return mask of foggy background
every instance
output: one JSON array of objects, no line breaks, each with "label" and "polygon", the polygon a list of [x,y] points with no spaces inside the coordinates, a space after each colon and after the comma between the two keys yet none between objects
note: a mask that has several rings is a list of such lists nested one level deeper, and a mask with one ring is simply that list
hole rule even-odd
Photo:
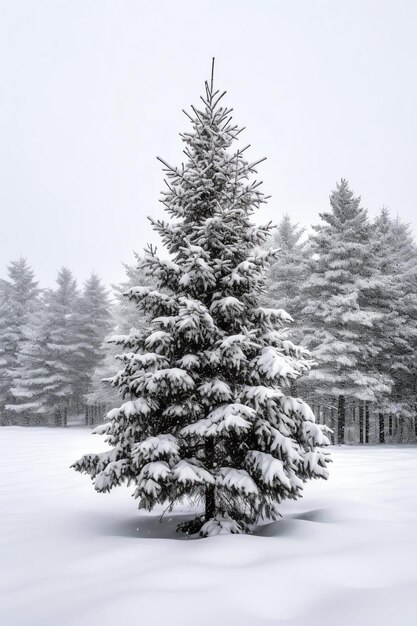
[{"label": "foggy background", "polygon": [[231,0],[221,1],[57,0],[0,1],[0,277],[6,276],[6,263],[23,253],[43,286],[52,286],[59,266],[66,265],[82,280],[94,269],[107,283],[123,280],[121,261],[133,262],[133,250],[140,251],[148,241],[158,242],[145,217],[163,215],[158,200],[163,178],[157,154],[172,163],[180,163],[182,147],[177,133],[189,127],[181,109],[196,103],[209,74],[212,55],[216,57],[216,86],[229,92],[224,102],[235,108],[235,121],[247,128],[241,139],[242,146],[251,142],[250,160],[267,156],[259,171],[266,192],[273,196],[256,221],[279,220],[285,211],[304,225],[318,222],[318,211],[327,210],[329,193],[339,178],[345,177],[372,217],[384,205],[416,228],[417,100],[416,76],[417,64],[417,3],[413,1],[264,1]]}]

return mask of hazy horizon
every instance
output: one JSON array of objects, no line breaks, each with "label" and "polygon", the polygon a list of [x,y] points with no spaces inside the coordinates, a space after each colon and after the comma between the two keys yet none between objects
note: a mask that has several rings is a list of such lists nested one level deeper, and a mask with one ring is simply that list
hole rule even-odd
[{"label": "hazy horizon", "polygon": [[6,264],[22,255],[27,258],[42,286],[53,286],[58,269],[66,264],[81,282],[94,270],[108,283],[124,280],[123,262],[133,263],[133,249],[140,253],[147,242],[158,242],[145,216],[163,216],[159,196],[164,180],[157,154],[174,163],[181,162],[181,144],[178,134],[190,125],[181,110],[197,103],[210,69],[212,55],[216,57],[216,86],[227,91],[226,103],[234,108],[234,120],[246,128],[240,143],[251,143],[249,158],[268,157],[259,169],[265,192],[273,196],[255,221],[279,221],[285,212],[305,226],[318,221],[318,212],[329,208],[329,193],[343,176],[373,217],[384,205],[417,230],[417,193],[413,179],[417,156],[416,22],[417,4],[410,1],[393,2],[269,1],[187,2],[89,1],[0,2],[0,208],[2,216],[2,244],[0,248],[0,277],[6,277]]}]

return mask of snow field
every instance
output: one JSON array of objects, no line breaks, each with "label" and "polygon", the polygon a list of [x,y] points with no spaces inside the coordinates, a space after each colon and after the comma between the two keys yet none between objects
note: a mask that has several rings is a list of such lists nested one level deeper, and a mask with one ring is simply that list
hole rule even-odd
[{"label": "snow field", "polygon": [[263,527],[251,536],[218,536],[202,540],[182,539],[174,530],[180,519],[186,517],[186,508],[165,516],[160,524],[158,515],[138,512],[130,490],[121,487],[106,495],[94,493],[88,478],[69,469],[69,465],[83,454],[106,449],[101,437],[94,437],[84,428],[59,429],[7,427],[0,429],[0,622],[1,626],[108,626],[119,623],[148,626],[227,626],[264,626],[274,624],[317,626],[326,622],[336,626],[391,626],[399,621],[404,626],[415,626],[417,609],[417,447],[354,447],[332,448],[331,479],[307,484],[303,500],[282,503],[283,520]]}]

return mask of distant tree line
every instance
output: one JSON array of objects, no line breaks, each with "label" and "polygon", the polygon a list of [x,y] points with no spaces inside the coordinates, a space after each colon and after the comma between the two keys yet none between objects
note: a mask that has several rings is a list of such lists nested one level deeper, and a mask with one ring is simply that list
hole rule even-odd
[{"label": "distant tree line", "polygon": [[[308,235],[286,215],[281,221],[271,245],[280,249],[279,259],[271,268],[268,281],[267,300],[274,306],[280,306],[295,318],[290,334],[310,350],[317,363],[297,391],[333,419],[331,426],[337,430],[336,442],[355,441],[355,427],[359,430],[363,442],[367,442],[369,429],[379,430],[376,441],[384,442],[386,433],[394,441],[414,441],[416,436],[417,362],[417,249],[409,226],[383,208],[374,220],[370,220],[358,197],[354,196],[346,180],[342,179],[330,196],[330,210],[320,214],[320,221]],[[370,413],[379,424],[369,423]]]},{"label": "distant tree line", "polygon": [[40,289],[32,269],[24,257],[8,264],[6,280],[0,280],[0,424],[66,426],[69,416],[91,415],[93,422],[102,417],[102,411],[94,411],[99,407],[106,410],[120,399],[110,380],[116,373],[118,367],[116,358],[121,350],[110,341],[113,335],[129,332],[131,328],[141,328],[145,322],[144,317],[123,294],[129,287],[149,283],[143,271],[138,268],[141,259],[137,256],[135,265],[125,265],[126,281],[112,287],[111,295],[96,274],[91,274],[80,290],[69,268],[63,268],[58,272],[55,289]]},{"label": "distant tree line", "polygon": [[1,423],[65,425],[68,413],[79,411],[91,384],[93,370],[103,358],[103,339],[111,327],[110,299],[98,275],[92,274],[80,291],[70,270],[63,267],[58,273],[55,289],[40,289],[31,268],[23,257],[8,265],[8,279],[1,282],[0,289],[0,415]]},{"label": "distant tree line", "polygon": [[[282,308],[294,317],[290,335],[311,351],[317,365],[293,391],[309,401],[336,432],[335,442],[355,441],[352,429],[361,429],[361,441],[368,442],[369,419],[379,420],[379,441],[386,441],[385,430],[396,441],[410,441],[416,438],[417,360],[417,249],[409,226],[383,208],[372,221],[343,178],[330,197],[330,209],[320,214],[320,222],[308,232],[285,215],[267,246],[280,249],[277,260],[270,268],[264,298],[266,305]],[[117,371],[122,367],[117,335],[124,335],[134,328],[140,331],[147,323],[141,310],[123,294],[131,287],[150,284],[137,257],[135,265],[125,265],[126,280],[118,285],[112,285],[112,299],[99,278],[93,273],[80,291],[71,273],[66,267],[58,272],[56,289],[39,289],[32,270],[23,258],[9,264],[7,280],[0,281],[0,423],[65,425],[67,415],[81,413],[85,404],[110,408],[118,404]]]}]

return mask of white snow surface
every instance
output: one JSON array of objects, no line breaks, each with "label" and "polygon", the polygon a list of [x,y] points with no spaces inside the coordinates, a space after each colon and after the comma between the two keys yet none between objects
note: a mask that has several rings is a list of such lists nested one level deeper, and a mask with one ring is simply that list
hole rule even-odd
[{"label": "white snow surface", "polygon": [[6,427],[0,428],[0,624],[7,626],[113,626],[119,624],[154,626],[265,626],[280,624],[295,626],[320,626],[327,623],[337,626],[392,626],[400,621],[403,626],[416,624],[417,570],[417,447],[333,447],[329,481],[311,481],[305,488],[305,498],[281,504],[282,520],[262,527],[252,535],[221,535],[205,539],[183,539],[174,531],[178,522],[187,519],[186,508],[167,513],[160,524],[160,512],[148,514],[138,511],[130,489],[121,487],[106,495],[95,493],[88,478],[69,469],[69,465],[84,453],[106,450],[101,437],[92,437],[89,430],[80,428],[60,429]]}]

